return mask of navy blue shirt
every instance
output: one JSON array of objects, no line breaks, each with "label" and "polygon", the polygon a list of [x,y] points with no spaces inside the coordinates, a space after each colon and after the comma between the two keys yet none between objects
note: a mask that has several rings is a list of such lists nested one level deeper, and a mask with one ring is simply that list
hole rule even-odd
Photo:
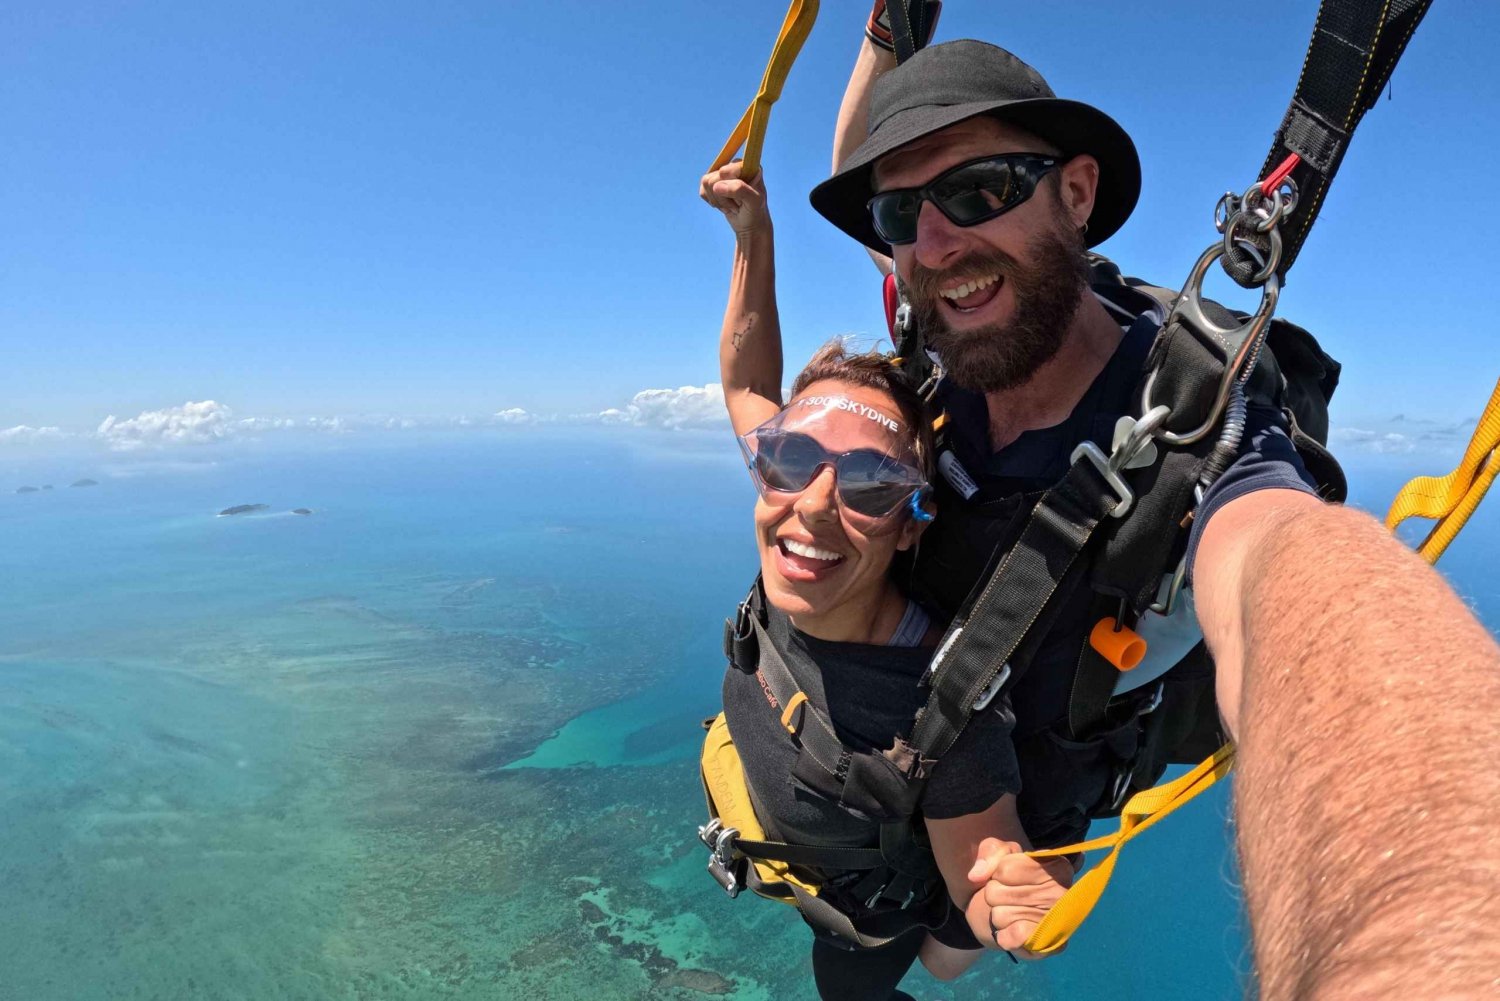
[{"label": "navy blue shirt", "polygon": [[[998,451],[990,449],[988,410],[983,395],[948,385],[940,387],[936,402],[948,416],[944,437],[953,456],[942,459],[937,488],[938,516],[923,536],[912,573],[911,590],[919,600],[947,615],[954,615],[983,571],[989,556],[987,538],[1006,538],[1021,526],[1038,496],[1066,474],[1074,447],[1089,439],[1108,452],[1117,418],[1138,409],[1137,395],[1146,358],[1162,318],[1147,313],[1130,324],[1114,354],[1066,420],[1052,427],[1027,431]],[[1059,609],[1025,675],[1009,695],[1015,722],[1013,745],[991,751],[1018,767],[1023,786],[1020,805],[1027,831],[1038,844],[1059,844],[1081,835],[1088,822],[1074,809],[1060,812],[1056,801],[1067,798],[1065,774],[1089,769],[1086,750],[1072,745],[1055,731],[1066,715],[1068,695],[1082,642],[1091,626],[1093,596],[1085,585],[1060,596]],[[1314,493],[1315,485],[1293,448],[1280,412],[1252,406],[1239,457],[1205,495],[1193,523],[1187,544],[1190,563],[1205,524],[1229,501],[1259,489],[1288,488]],[[1170,532],[1164,534],[1163,545],[1182,545]]]}]

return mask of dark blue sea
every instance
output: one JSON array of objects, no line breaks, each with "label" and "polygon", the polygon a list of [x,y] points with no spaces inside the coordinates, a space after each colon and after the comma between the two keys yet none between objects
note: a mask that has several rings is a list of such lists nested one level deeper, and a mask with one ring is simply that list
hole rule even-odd
[{"label": "dark blue sea", "polygon": [[[811,998],[805,931],[791,909],[747,896],[729,901],[706,874],[694,831],[704,812],[695,766],[701,719],[717,711],[721,624],[753,574],[749,485],[724,434],[546,427],[267,446],[248,443],[118,457],[89,453],[0,462],[0,989],[4,1001],[112,1001],[116,999]],[[950,986],[913,972],[905,986],[920,998],[1241,998],[1251,982],[1226,790],[1217,789],[1131,844],[1104,903],[1062,957],[1020,968],[993,956]],[[1500,592],[1491,569],[1500,522],[1493,499],[1443,565],[1492,628],[1500,621]],[[1376,510],[1418,464],[1377,458],[1352,467],[1356,500]],[[227,518],[216,513],[238,503],[267,507]]]}]

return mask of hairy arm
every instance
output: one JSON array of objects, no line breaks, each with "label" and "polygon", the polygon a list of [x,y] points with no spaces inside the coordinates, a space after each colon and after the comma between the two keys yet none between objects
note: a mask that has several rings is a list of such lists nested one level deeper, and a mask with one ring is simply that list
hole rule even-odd
[{"label": "hairy arm", "polygon": [[1438,574],[1367,516],[1293,491],[1266,490],[1229,501],[1205,527],[1194,564],[1199,617],[1218,666],[1220,709],[1240,748],[1235,820],[1262,996],[1266,1000],[1390,997],[1457,998],[1492,996],[1500,977],[1500,840],[1494,833],[1500,789],[1495,749],[1500,739],[1500,648]]},{"label": "hairy arm", "polygon": [[[864,38],[839,109],[834,134],[833,167],[835,171],[864,140],[868,134],[868,118],[871,96],[876,80],[884,73],[896,66],[895,54],[879,47]],[[891,258],[869,249],[870,257],[883,274],[890,274],[892,270]]]},{"label": "hairy arm", "polygon": [[1023,958],[1034,958],[1020,948],[1049,909],[1072,883],[1073,864],[1063,858],[1033,859],[1021,854],[1031,848],[1017,813],[1015,795],[1007,794],[985,811],[949,819],[927,819],[926,826],[937,863],[953,901],[965,915],[975,938],[991,949],[1005,949]]},{"label": "hairy arm", "polygon": [[782,350],[775,284],[774,236],[761,172],[747,181],[741,177],[741,164],[736,161],[706,175],[700,183],[700,197],[724,214],[736,236],[729,290],[719,344],[721,380],[734,433],[743,434],[773,416],[781,405]]}]

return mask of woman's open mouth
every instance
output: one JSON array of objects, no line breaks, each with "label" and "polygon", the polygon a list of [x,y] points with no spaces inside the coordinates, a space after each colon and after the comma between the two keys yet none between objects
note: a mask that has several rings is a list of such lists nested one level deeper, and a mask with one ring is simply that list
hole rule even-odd
[{"label": "woman's open mouth", "polygon": [[784,577],[793,581],[813,581],[825,576],[844,561],[842,554],[793,539],[781,538],[776,541],[777,564]]}]

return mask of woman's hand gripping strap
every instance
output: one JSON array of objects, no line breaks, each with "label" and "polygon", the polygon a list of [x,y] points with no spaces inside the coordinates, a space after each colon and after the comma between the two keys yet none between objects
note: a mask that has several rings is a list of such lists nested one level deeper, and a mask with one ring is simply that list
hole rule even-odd
[{"label": "woman's hand gripping strap", "polygon": [[1111,851],[1096,867],[1083,874],[1050,910],[1024,945],[1025,950],[1043,957],[1059,951],[1091,912],[1107,886],[1120,852],[1125,843],[1205,790],[1233,769],[1235,750],[1233,744],[1226,744],[1210,757],[1176,780],[1138,793],[1127,802],[1122,810],[1120,828],[1110,835],[1063,847],[1029,852],[1032,858],[1057,857],[1106,848]]}]

